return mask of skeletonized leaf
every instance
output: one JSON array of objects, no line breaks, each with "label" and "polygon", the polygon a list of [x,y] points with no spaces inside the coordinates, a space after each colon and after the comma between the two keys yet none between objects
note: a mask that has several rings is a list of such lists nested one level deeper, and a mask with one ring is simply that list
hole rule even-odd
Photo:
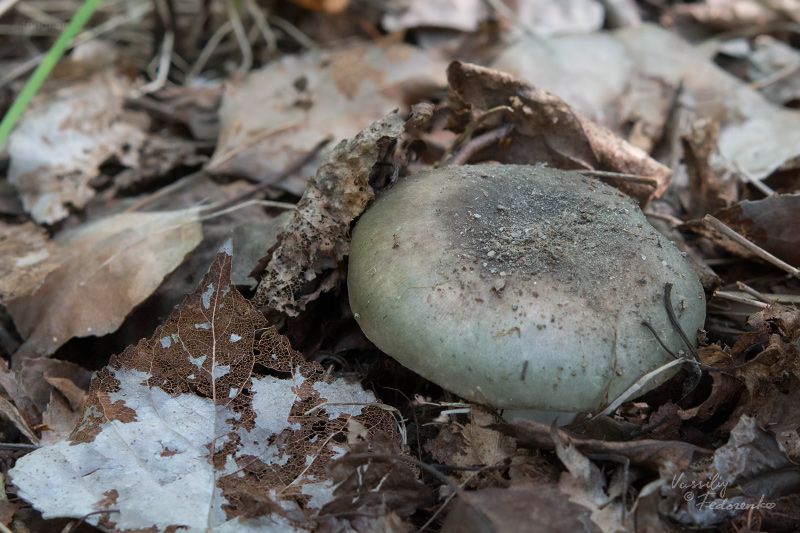
[{"label": "skeletonized leaf", "polygon": [[60,248],[54,257],[61,265],[51,272],[36,293],[8,302],[7,307],[19,330],[26,340],[13,357],[17,361],[24,358],[49,355],[73,337],[98,336],[113,332],[120,326],[129,312],[151,294],[161,283],[164,277],[182,262],[186,254],[195,248],[202,238],[202,229],[196,208],[171,212],[124,213],[90,223],[59,235],[54,241]]},{"label": "skeletonized leaf", "polygon": [[341,142],[329,153],[313,178],[309,180],[302,197],[278,237],[278,243],[270,249],[262,262],[266,262],[254,300],[257,305],[265,304],[273,309],[294,317],[321,293],[332,290],[338,283],[338,278],[330,275],[349,252],[350,240],[349,232],[352,221],[359,216],[374,197],[374,192],[369,183],[370,172],[378,161],[382,150],[409,128],[422,124],[430,118],[433,109],[430,105],[420,104],[413,107],[411,117],[404,122],[395,110],[362,131],[355,137]]},{"label": "skeletonized leaf", "polygon": [[333,485],[325,472],[325,464],[347,452],[348,421],[355,419],[371,433],[378,430],[397,435],[391,415],[369,404],[376,398],[359,386],[330,378],[317,363],[307,363],[231,285],[231,240],[224,244],[202,283],[152,336],[115,357],[93,380],[83,418],[68,439],[36,451],[19,460],[10,475],[21,496],[49,517],[64,516],[78,517],[101,510],[109,513],[92,515],[88,520],[109,531],[139,530],[200,532],[243,531],[296,531],[332,498]]}]

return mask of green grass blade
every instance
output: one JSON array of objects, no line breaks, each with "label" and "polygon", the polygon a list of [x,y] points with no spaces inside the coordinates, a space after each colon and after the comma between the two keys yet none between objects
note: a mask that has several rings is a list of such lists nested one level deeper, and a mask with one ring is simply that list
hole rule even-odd
[{"label": "green grass blade", "polygon": [[5,115],[0,123],[0,147],[4,143],[17,121],[52,70],[63,55],[70,42],[81,30],[98,6],[101,0],[85,0],[68,25],[47,53]]}]

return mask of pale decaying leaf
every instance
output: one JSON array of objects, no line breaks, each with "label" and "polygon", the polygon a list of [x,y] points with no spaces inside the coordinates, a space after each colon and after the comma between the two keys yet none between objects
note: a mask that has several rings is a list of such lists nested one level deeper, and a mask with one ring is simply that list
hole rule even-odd
[{"label": "pale decaying leaf", "polygon": [[96,193],[89,183],[100,174],[99,166],[113,157],[125,166],[135,166],[138,146],[145,140],[145,134],[140,127],[124,120],[130,113],[123,110],[124,101],[130,90],[130,83],[109,70],[60,89],[32,106],[9,137],[8,146],[10,161],[8,180],[17,187],[25,208],[36,222],[51,224],[69,216],[69,205],[80,209]]},{"label": "pale decaying leaf", "polygon": [[52,256],[55,247],[51,244],[45,230],[30,222],[20,225],[11,225],[0,221],[0,303],[31,293],[40,287],[48,273],[57,267],[58,263]]},{"label": "pale decaying leaf", "polygon": [[59,235],[53,240],[60,249],[52,256],[61,265],[51,272],[37,292],[8,302],[7,307],[20,333],[26,340],[14,356],[16,362],[26,357],[48,356],[73,337],[100,336],[115,331],[132,309],[146,298],[159,286],[166,275],[177,267],[203,237],[197,208],[171,212],[124,213],[95,221]]},{"label": "pale decaying leaf", "polygon": [[359,386],[329,377],[317,363],[307,363],[230,284],[231,240],[224,244],[202,283],[152,336],[115,357],[93,379],[83,419],[67,440],[38,450],[20,459],[10,474],[21,495],[47,517],[64,516],[79,517],[100,511],[110,512],[91,515],[87,520],[110,532],[130,530],[204,532],[251,531],[271,532],[298,531],[332,498],[333,484],[324,471],[328,462],[346,453],[349,421],[355,419],[369,432],[381,431],[396,439],[398,434],[392,416],[373,405],[376,397]]},{"label": "pale decaying leaf", "polygon": [[[628,127],[632,115],[646,115],[650,100],[627,92],[628,85],[638,77],[643,76],[681,89],[683,105],[691,108],[699,117],[719,121],[719,150],[725,161],[740,165],[759,179],[766,177],[786,161],[796,156],[800,145],[800,113],[773,105],[754,89],[718,67],[703,51],[670,32],[649,23],[612,32],[599,32],[591,35],[565,37],[549,40],[525,38],[503,51],[491,65],[495,68],[510,73],[555,94],[581,113],[620,134]],[[618,116],[608,111],[620,107],[619,98],[628,98],[628,116]]]},{"label": "pale decaying leaf", "polygon": [[[221,131],[216,151],[208,167],[210,171],[239,176],[269,183],[279,178],[284,170],[306,157],[320,141],[329,137],[336,142],[356,135],[362,128],[402,105],[408,106],[428,96],[445,84],[444,65],[412,46],[399,43],[365,43],[332,50],[319,50],[283,58],[249,74],[244,82],[227,84],[220,113]],[[312,175],[322,161],[318,156],[304,165],[299,174],[302,178]],[[280,185],[296,195],[302,194],[304,181],[284,181]]]},{"label": "pale decaying leaf", "polygon": [[278,245],[263,259],[269,261],[262,275],[253,302],[295,317],[307,304],[322,292],[331,290],[337,282],[322,275],[334,270],[349,252],[350,239],[349,232],[352,221],[361,214],[374,194],[369,182],[370,172],[378,160],[382,150],[401,135],[406,129],[420,125],[428,120],[432,112],[431,105],[416,105],[408,121],[403,121],[395,111],[366,128],[354,138],[340,142],[326,158],[315,177],[309,180],[302,197],[278,238]]},{"label": "pale decaying leaf", "polygon": [[[468,32],[477,31],[481,22],[493,18],[497,18],[498,14],[489,3],[481,0],[401,0],[388,4],[389,9],[382,19],[383,28],[391,32],[420,27],[439,27]],[[514,15],[514,20],[506,22],[513,26],[521,26],[540,35],[588,33],[602,29],[605,13],[602,4],[596,0],[562,0],[555,2],[548,0],[528,0],[524,2],[503,2],[506,7],[499,17]]]},{"label": "pale decaying leaf", "polygon": [[[481,152],[484,158],[504,163],[525,164],[545,163],[556,168],[567,169],[588,169],[636,174],[653,180],[655,186],[609,178],[608,182],[631,196],[644,206],[652,195],[663,190],[669,182],[671,170],[650,157],[647,153],[623,140],[607,129],[586,118],[557,96],[505,73],[476,65],[454,61],[448,68],[448,79],[451,89],[449,104],[464,127],[469,123],[480,122],[482,128],[495,127],[507,121],[515,127],[508,135],[510,142],[501,144],[497,148]],[[509,108],[505,113],[484,114],[501,106]]]}]

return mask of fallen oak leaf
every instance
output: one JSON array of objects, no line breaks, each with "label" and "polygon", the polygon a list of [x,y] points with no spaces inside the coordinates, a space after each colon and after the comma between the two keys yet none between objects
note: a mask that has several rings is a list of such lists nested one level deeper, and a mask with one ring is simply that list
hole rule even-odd
[{"label": "fallen oak leaf", "polygon": [[398,434],[392,416],[373,405],[376,397],[359,386],[332,379],[318,364],[306,362],[231,285],[231,240],[224,244],[200,285],[151,337],[117,355],[93,378],[82,420],[67,439],[38,450],[20,459],[10,474],[19,494],[48,517],[92,515],[86,520],[108,531],[138,530],[204,532],[253,531],[301,531],[320,508],[332,499],[333,484],[324,471],[326,464],[347,451],[347,438],[349,420],[356,419],[368,432],[381,431],[396,439]]}]

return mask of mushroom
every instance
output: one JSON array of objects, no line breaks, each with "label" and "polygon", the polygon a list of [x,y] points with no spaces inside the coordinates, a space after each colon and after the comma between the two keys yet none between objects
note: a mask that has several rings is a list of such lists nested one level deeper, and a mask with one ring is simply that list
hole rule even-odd
[{"label": "mushroom", "polygon": [[[674,359],[656,337],[674,354],[687,347],[668,317],[664,295],[666,282],[672,284],[671,306],[683,330],[692,339],[705,320],[704,292],[694,271],[676,247],[649,224],[636,203],[616,189],[592,179],[542,166],[481,165],[449,167],[418,173],[382,194],[360,219],[353,231],[348,277],[350,305],[363,332],[378,348],[415,372],[467,400],[500,408],[571,412],[598,411],[648,373]],[[675,370],[658,375],[642,392],[664,382]]]}]

